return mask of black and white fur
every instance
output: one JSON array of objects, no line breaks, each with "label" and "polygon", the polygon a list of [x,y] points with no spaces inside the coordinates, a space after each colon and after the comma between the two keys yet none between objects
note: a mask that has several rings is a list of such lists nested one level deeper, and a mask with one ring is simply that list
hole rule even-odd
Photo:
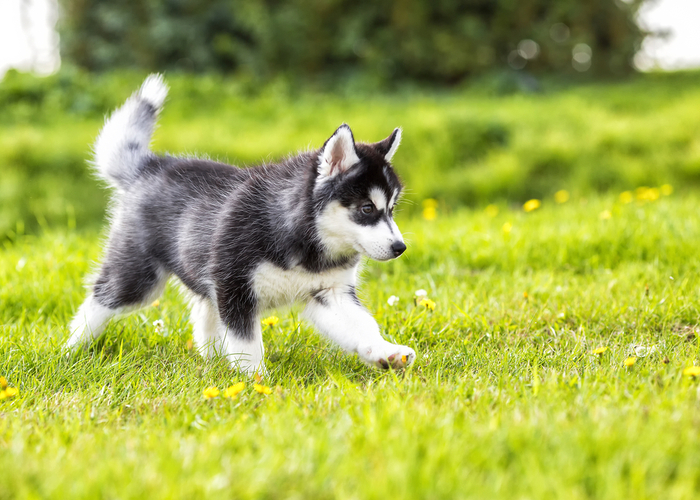
[{"label": "black and white fur", "polygon": [[392,214],[402,186],[390,163],[401,140],[401,129],[397,129],[385,140],[372,144],[355,143],[350,127],[342,124],[319,150],[298,154],[279,163],[243,169],[207,160],[156,155],[148,149],[156,120],[168,92],[161,75],[151,75],[131,98],[108,119],[95,145],[95,163],[98,173],[116,188],[111,226],[102,264],[91,292],[71,322],[68,344],[72,349],[89,343],[100,335],[111,318],[147,305],[160,295],[169,277],[175,274],[192,293],[191,310],[195,344],[202,355],[222,354],[244,373],[264,372],[261,313],[266,309],[298,301],[306,302],[304,316],[345,351],[357,353],[362,360],[374,366],[402,368],[413,362],[416,353],[411,348],[384,341],[377,323],[359,301],[355,290],[361,255],[383,261],[398,257],[406,248]]}]

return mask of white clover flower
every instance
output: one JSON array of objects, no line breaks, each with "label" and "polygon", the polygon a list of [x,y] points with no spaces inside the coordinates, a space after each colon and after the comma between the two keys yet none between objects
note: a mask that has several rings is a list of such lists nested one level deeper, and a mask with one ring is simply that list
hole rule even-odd
[{"label": "white clover flower", "polygon": [[415,297],[426,297],[427,295],[427,291],[423,289],[420,289],[415,292]]},{"label": "white clover flower", "polygon": [[648,346],[632,344],[630,346],[630,351],[633,352],[635,357],[643,358],[657,352],[657,346],[655,345]]},{"label": "white clover flower", "polygon": [[393,307],[399,300],[399,297],[393,295],[389,297],[387,301],[388,305]]},{"label": "white clover flower", "polygon": [[165,327],[164,322],[162,319],[159,319],[155,321],[154,320],[153,325],[154,327],[156,332],[158,333],[162,333]]}]

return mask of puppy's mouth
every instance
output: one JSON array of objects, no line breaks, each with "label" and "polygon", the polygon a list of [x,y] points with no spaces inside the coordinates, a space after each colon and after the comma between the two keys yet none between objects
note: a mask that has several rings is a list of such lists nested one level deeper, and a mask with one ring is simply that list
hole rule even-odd
[{"label": "puppy's mouth", "polygon": [[366,256],[375,261],[385,262],[399,257],[390,254],[392,253],[388,252],[380,256],[374,254],[368,251],[365,247],[360,244],[356,245],[356,250],[360,253]]}]

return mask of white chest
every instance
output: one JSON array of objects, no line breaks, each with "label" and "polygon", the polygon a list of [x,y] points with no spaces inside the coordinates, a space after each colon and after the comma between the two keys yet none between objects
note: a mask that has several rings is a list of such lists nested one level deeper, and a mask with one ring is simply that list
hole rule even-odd
[{"label": "white chest", "polygon": [[260,305],[262,309],[277,307],[300,301],[307,302],[313,294],[321,290],[334,289],[339,289],[350,286],[355,286],[356,282],[357,266],[347,269],[336,269],[320,273],[311,273],[300,267],[296,267],[289,270],[285,270],[269,263],[262,263],[254,274],[253,287]]}]

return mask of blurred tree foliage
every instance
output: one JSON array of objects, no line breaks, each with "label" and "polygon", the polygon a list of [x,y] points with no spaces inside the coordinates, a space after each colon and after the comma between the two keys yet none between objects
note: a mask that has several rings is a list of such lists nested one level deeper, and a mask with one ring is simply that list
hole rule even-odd
[{"label": "blurred tree foliage", "polygon": [[[646,34],[634,21],[643,0],[199,0],[61,0],[63,12],[61,47],[63,58],[92,71],[127,67],[149,70],[161,70],[241,72],[263,78],[276,74],[341,81],[349,76],[359,75],[383,83],[400,80],[449,84],[502,67],[542,72],[589,71],[597,75],[629,73],[632,59]],[[582,51],[576,68],[576,50]]]}]

